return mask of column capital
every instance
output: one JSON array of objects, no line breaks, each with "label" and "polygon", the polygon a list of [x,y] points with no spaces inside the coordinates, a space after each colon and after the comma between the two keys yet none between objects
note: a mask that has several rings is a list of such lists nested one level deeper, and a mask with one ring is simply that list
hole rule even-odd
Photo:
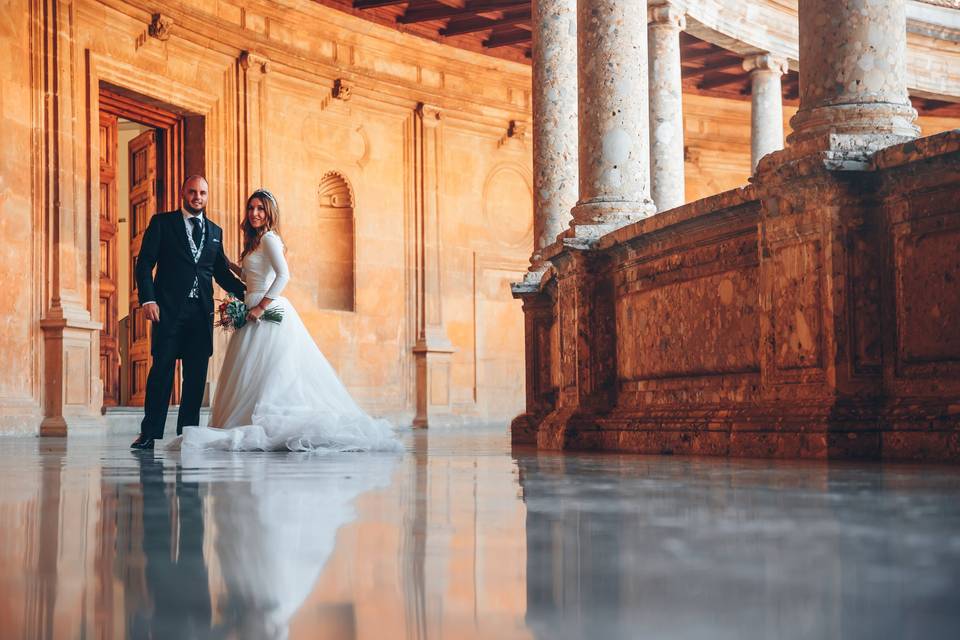
[{"label": "column capital", "polygon": [[242,68],[248,71],[252,68],[265,74],[269,72],[269,59],[264,56],[248,51],[243,51],[239,57],[239,62]]},{"label": "column capital", "polygon": [[438,125],[442,117],[442,111],[440,107],[420,102],[416,108],[416,112],[425,125]]},{"label": "column capital", "polygon": [[745,58],[743,62],[743,69],[749,72],[758,71],[768,71],[783,75],[789,71],[789,64],[787,59],[770,53],[763,53]]},{"label": "column capital", "polygon": [[665,1],[652,1],[648,7],[648,23],[652,26],[666,26],[673,27],[679,30],[685,30],[686,26],[685,13],[685,8],[675,2]]}]

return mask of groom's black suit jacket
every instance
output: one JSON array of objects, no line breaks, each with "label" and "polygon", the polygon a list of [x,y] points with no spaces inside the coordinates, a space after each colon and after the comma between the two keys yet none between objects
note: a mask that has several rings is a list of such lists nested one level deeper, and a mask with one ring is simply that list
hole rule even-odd
[{"label": "groom's black suit jacket", "polygon": [[[198,283],[200,301],[210,318],[207,323],[206,356],[212,355],[213,311],[213,279],[227,291],[240,298],[244,295],[245,285],[230,272],[223,248],[223,233],[221,228],[204,216],[206,239],[198,261],[194,262],[181,211],[154,214],[143,237],[135,269],[139,301],[156,301],[160,311],[160,322],[154,326],[152,338],[152,351],[154,355],[174,337],[176,320],[196,278]],[[152,273],[156,265],[156,277]]]}]

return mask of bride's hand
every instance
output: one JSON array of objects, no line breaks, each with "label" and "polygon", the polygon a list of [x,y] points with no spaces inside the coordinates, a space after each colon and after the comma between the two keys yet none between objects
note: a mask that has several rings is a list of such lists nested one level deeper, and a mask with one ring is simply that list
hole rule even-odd
[{"label": "bride's hand", "polygon": [[264,313],[264,309],[257,305],[248,310],[248,314],[246,318],[247,322],[259,322],[260,316]]},{"label": "bride's hand", "polygon": [[242,271],[242,267],[237,263],[231,262],[233,261],[228,261],[228,266],[231,271],[238,276],[240,276]]}]

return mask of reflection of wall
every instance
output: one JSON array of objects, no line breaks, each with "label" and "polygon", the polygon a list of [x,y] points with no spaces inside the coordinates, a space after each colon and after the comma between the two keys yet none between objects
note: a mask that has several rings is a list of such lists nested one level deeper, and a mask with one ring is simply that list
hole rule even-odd
[{"label": "reflection of wall", "polygon": [[[525,507],[517,498],[518,488],[512,459],[507,456],[485,456],[482,465],[472,456],[446,456],[444,450],[427,455],[427,437],[414,443],[415,455],[405,456],[394,473],[391,486],[359,497],[355,502],[358,518],[338,531],[337,544],[311,594],[292,621],[290,637],[319,637],[315,632],[317,621],[328,617],[331,609],[351,607],[355,620],[351,636],[361,640],[388,638],[477,640],[484,638],[531,640],[523,619],[526,608],[526,549],[523,543]],[[449,438],[443,437],[438,448],[456,446]]]}]

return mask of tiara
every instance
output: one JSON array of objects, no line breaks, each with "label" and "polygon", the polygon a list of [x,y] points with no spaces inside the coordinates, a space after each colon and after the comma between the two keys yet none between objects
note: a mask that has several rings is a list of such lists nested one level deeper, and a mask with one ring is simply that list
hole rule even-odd
[{"label": "tiara", "polygon": [[260,195],[264,196],[268,198],[277,206],[277,200],[273,194],[265,188],[261,187],[256,189],[255,189],[251,195],[251,198],[255,196]]}]

